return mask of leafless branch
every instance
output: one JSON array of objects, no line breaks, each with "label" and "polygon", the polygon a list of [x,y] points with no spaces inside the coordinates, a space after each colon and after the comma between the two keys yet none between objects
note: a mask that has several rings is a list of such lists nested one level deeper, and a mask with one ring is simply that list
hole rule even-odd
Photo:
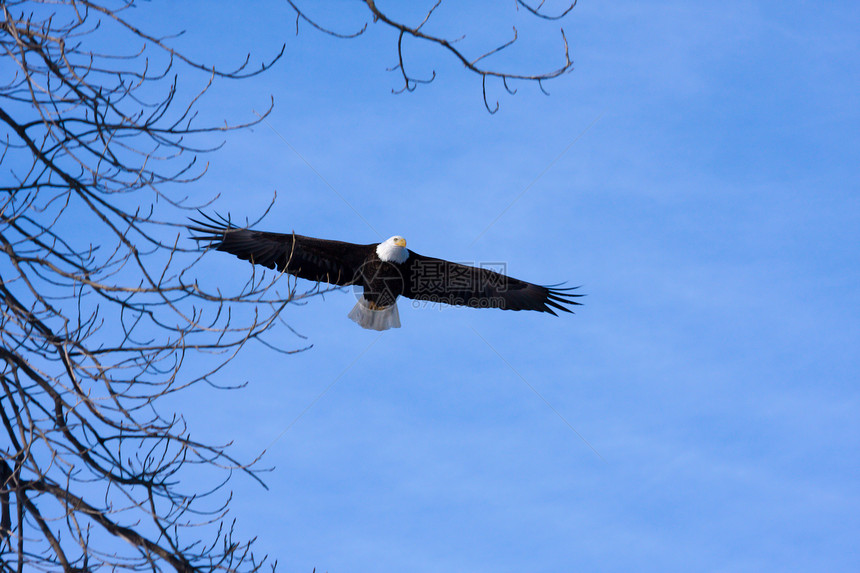
[{"label": "leafless branch", "polygon": [[523,0],[516,0],[517,5],[521,6],[534,15],[540,18],[548,20],[558,20],[564,18],[567,14],[573,10],[577,3],[577,0],[575,0],[570,4],[560,13],[556,15],[550,15],[540,12],[546,0],[541,0],[536,7],[531,6]]},{"label": "leafless branch", "polygon": [[355,38],[363,34],[367,28],[367,22],[356,32],[348,34],[339,33],[327,28],[322,27],[313,20],[308,17],[296,6],[292,0],[287,0],[287,3],[293,8],[296,13],[296,33],[298,36],[299,28],[299,22],[304,21],[316,29],[326,34],[343,39],[350,39]]},{"label": "leafless branch", "polygon": [[[362,0],[370,12],[373,23],[380,22],[398,31],[397,48],[397,64],[388,70],[399,70],[403,81],[403,88],[392,90],[396,94],[415,90],[419,84],[431,83],[437,76],[433,70],[429,78],[419,79],[407,73],[404,61],[404,38],[409,37],[439,46],[459,60],[467,70],[481,76],[484,106],[492,114],[498,110],[498,101],[492,108],[489,103],[487,93],[487,78],[501,79],[505,89],[512,95],[517,91],[510,88],[509,82],[513,80],[532,81],[537,82],[544,93],[542,82],[559,76],[573,69],[573,63],[570,57],[568,41],[563,29],[561,31],[564,58],[562,64],[553,70],[541,73],[520,73],[503,71],[482,65],[486,59],[503,51],[514,45],[519,38],[515,27],[512,39],[471,58],[455,45],[462,37],[453,40],[422,31],[424,27],[441,5],[442,0],[437,0],[418,25],[410,25],[396,19],[378,7],[375,0]],[[315,28],[327,34],[341,38],[353,38],[364,33],[367,28],[367,23],[355,34],[345,35],[337,33],[321,25],[309,17],[304,10],[291,0],[287,0],[297,15],[297,33],[300,19],[310,24]],[[535,7],[522,0],[516,0],[517,4],[536,17],[546,20],[558,20],[565,17],[576,6],[576,1],[566,7],[559,15],[549,15],[543,12],[543,0]]]},{"label": "leafless branch", "polygon": [[[206,172],[197,155],[218,148],[223,133],[260,122],[215,126],[202,124],[195,107],[217,80],[249,77],[267,69],[281,54],[251,71],[247,60],[228,73],[194,61],[170,48],[167,38],[149,35],[123,17],[134,2],[102,3],[92,0],[57,0],[47,3],[6,0],[0,4],[0,171],[0,419],[5,440],[0,441],[0,562],[4,571],[45,570],[257,570],[263,565],[250,550],[251,542],[235,540],[226,514],[230,498],[223,485],[237,471],[259,481],[258,460],[239,461],[226,448],[193,439],[183,417],[168,410],[162,398],[200,382],[221,385],[212,378],[249,341],[273,344],[265,337],[281,324],[280,312],[303,295],[291,289],[279,293],[273,276],[252,275],[234,285],[208,281],[200,269],[202,254],[181,230],[196,204],[176,194],[177,184],[195,181]],[[106,45],[100,34],[109,32],[113,44],[141,45],[130,55],[103,54],[87,46]],[[188,97],[179,80],[179,67],[202,86]],[[280,346],[285,353],[302,350]]]}]

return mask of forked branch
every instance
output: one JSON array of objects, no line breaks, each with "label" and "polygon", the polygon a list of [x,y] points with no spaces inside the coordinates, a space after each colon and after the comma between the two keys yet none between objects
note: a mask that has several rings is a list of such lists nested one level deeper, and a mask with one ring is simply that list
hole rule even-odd
[{"label": "forked branch", "polygon": [[[378,7],[375,0],[362,0],[370,12],[373,23],[380,22],[398,31],[397,44],[397,64],[388,70],[399,70],[404,87],[391,91],[396,94],[414,91],[418,85],[431,83],[436,77],[435,70],[431,72],[430,77],[418,78],[407,72],[404,60],[404,37],[412,38],[439,46],[460,61],[467,70],[481,76],[484,106],[492,114],[498,110],[499,102],[491,107],[487,93],[487,78],[500,78],[506,90],[512,94],[516,91],[509,87],[509,82],[513,80],[530,81],[537,82],[542,92],[546,93],[543,87],[543,82],[560,76],[573,68],[568,41],[563,28],[560,31],[563,49],[563,60],[560,65],[549,71],[538,73],[523,73],[503,71],[484,64],[487,59],[513,46],[518,40],[517,28],[513,27],[513,38],[474,57],[468,57],[456,44],[464,38],[451,39],[425,32],[423,28],[442,4],[442,0],[437,0],[418,25],[410,25],[393,17]],[[304,10],[291,0],[287,0],[297,15],[297,33],[299,20],[305,21],[321,32],[340,38],[354,38],[364,33],[367,28],[367,23],[357,32],[350,34],[341,34],[322,25],[308,16]],[[535,7],[522,0],[516,0],[517,4],[536,17],[546,20],[558,20],[564,18],[576,5],[575,1],[558,14],[552,15],[543,12],[543,0]]]}]

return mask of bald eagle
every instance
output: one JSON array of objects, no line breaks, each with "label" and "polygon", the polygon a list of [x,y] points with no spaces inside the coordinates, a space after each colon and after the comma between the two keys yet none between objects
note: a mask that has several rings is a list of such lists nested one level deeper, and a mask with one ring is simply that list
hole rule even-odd
[{"label": "bald eagle", "polygon": [[577,287],[561,288],[557,285],[541,286],[513,278],[486,268],[478,268],[421,255],[406,248],[406,240],[400,236],[394,236],[378,244],[359,244],[288,234],[260,231],[235,226],[227,219],[217,220],[204,214],[206,221],[192,219],[192,238],[217,250],[228,252],[244,260],[313,281],[342,286],[352,285],[362,289],[361,295],[348,317],[364,328],[381,331],[401,326],[396,303],[398,296],[419,300],[478,308],[497,308],[505,310],[530,310],[549,313],[556,316],[555,310],[573,312],[567,305],[580,305],[574,299],[583,295],[572,293]]}]

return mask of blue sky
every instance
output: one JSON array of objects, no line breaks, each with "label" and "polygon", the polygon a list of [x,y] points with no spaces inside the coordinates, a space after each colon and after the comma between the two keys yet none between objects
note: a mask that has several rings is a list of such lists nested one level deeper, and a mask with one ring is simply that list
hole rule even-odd
[{"label": "blue sky", "polygon": [[[265,124],[229,137],[203,180],[182,191],[202,200],[220,193],[214,209],[239,219],[259,217],[277,190],[277,202],[260,228],[366,243],[400,233],[416,252],[458,261],[504,262],[510,275],[540,283],[580,283],[587,297],[575,317],[400,305],[403,328],[381,334],[360,329],[345,316],[355,302],[350,292],[335,292],[288,309],[283,317],[306,341],[281,331],[285,346],[314,348],[286,358],[261,346],[248,347],[223,373],[223,382],[248,380],[244,391],[190,390],[180,404],[198,437],[235,442],[234,454],[250,459],[267,446],[268,492],[241,476],[232,482],[237,529],[288,571],[766,571],[856,571],[860,566],[860,386],[860,200],[858,178],[860,7],[854,2],[583,2],[563,21],[577,69],[548,85],[549,98],[527,83],[513,97],[491,83],[491,99],[502,107],[493,117],[482,106],[480,80],[439,49],[407,44],[407,63],[418,77],[437,71],[437,81],[410,94],[394,95],[395,34],[376,24],[359,40],[335,40],[303,26],[297,38],[287,3],[260,1],[237,13],[234,4],[217,2],[151,3],[134,10],[134,21],[160,32],[187,30],[172,44],[200,60],[228,65],[250,53],[261,61],[286,44],[286,55],[270,72],[243,82],[219,81],[201,111],[216,122],[248,120],[274,96],[275,108]],[[507,39],[515,22],[523,41],[497,60],[501,68],[548,69],[562,61],[558,24],[535,22],[510,4],[480,3],[461,10],[444,2],[428,30],[452,37],[467,34],[462,48],[472,54]],[[355,30],[366,20],[357,2],[333,2],[313,13],[339,32]],[[230,274],[244,273],[244,263],[215,252],[210,263]],[[420,11],[389,3],[380,7],[415,20]]]}]

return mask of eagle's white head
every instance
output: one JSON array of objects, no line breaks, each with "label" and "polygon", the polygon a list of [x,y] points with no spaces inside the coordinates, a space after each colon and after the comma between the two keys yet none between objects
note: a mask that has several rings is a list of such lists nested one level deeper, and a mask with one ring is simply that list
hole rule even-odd
[{"label": "eagle's white head", "polygon": [[406,248],[406,240],[400,236],[393,236],[381,243],[376,248],[376,253],[383,262],[404,263],[409,256],[409,252]]}]

